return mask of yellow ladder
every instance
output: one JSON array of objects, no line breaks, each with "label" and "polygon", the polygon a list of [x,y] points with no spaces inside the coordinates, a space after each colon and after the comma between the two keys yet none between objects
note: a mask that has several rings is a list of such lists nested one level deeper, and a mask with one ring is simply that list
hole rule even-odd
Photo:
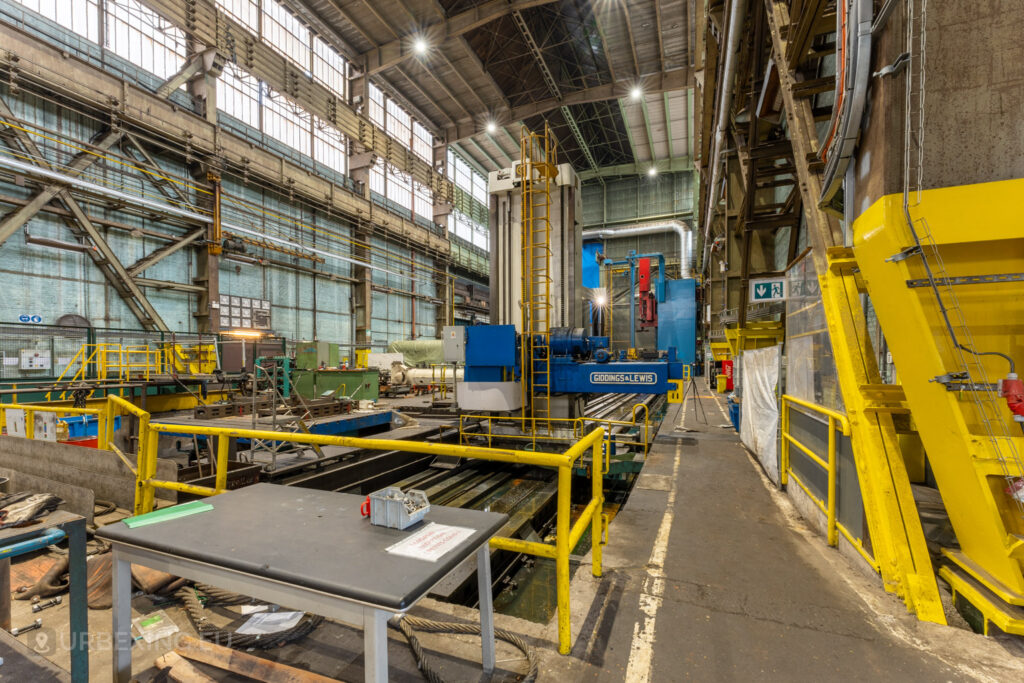
[{"label": "yellow ladder", "polygon": [[523,323],[522,366],[524,374],[522,389],[524,417],[529,417],[529,427],[536,435],[538,418],[550,429],[551,400],[550,363],[550,327],[553,304],[551,300],[551,186],[557,174],[556,143],[546,122],[543,134],[534,133],[524,126],[521,130],[521,162],[518,170],[521,183],[522,251],[522,303]]}]

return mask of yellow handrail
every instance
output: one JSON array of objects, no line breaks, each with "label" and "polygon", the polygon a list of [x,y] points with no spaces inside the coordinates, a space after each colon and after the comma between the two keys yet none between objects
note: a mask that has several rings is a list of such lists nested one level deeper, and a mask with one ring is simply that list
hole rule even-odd
[{"label": "yellow handrail", "polygon": [[[633,404],[631,420],[616,420],[604,418],[534,418],[527,416],[496,416],[480,414],[461,414],[459,420],[460,443],[465,443],[471,436],[487,436],[488,447],[492,446],[494,437],[511,440],[529,441],[535,445],[538,441],[571,442],[581,437],[587,424],[598,424],[604,426],[606,433],[605,443],[626,446],[635,446],[638,442],[632,439],[615,439],[611,433],[612,426],[643,427],[643,444],[645,456],[649,448],[650,420],[648,407],[642,403]],[[495,421],[500,422],[519,423],[521,433],[495,433],[492,428]],[[527,427],[532,427],[534,423],[547,424],[547,435],[542,437],[529,433]],[[487,432],[470,431],[466,428],[469,421],[482,424],[486,422]],[[637,410],[643,408],[644,418],[642,422],[637,421]],[[560,437],[556,431],[560,425],[566,434]]]},{"label": "yellow handrail", "polygon": [[52,413],[57,416],[62,415],[97,415],[97,448],[106,450],[108,446],[106,422],[106,411],[98,408],[78,408],[42,405],[28,405],[11,403],[0,405],[0,428],[6,426],[6,410],[11,409],[24,410],[26,415],[25,426],[25,438],[34,439],[35,427],[34,422],[36,412]]},{"label": "yellow handrail", "polygon": [[[604,448],[605,430],[600,426],[579,439],[563,453],[488,448],[462,445],[351,437],[192,425],[163,424],[149,421],[149,414],[124,400],[112,396],[107,406],[111,414],[116,405],[140,417],[135,515],[143,514],[154,510],[156,488],[201,495],[214,495],[226,491],[228,443],[230,439],[241,438],[277,441],[308,445],[331,446],[451,456],[558,468],[558,482],[555,545],[502,537],[491,538],[490,544],[493,548],[555,559],[556,565],[556,587],[558,611],[559,652],[567,655],[571,648],[569,589],[569,554],[589,525],[592,536],[592,574],[600,578],[602,571],[602,546],[605,542],[603,476],[610,468],[609,449]],[[163,433],[202,435],[218,438],[215,488],[155,479],[159,436]],[[573,468],[587,450],[591,451],[591,499],[575,523],[571,525],[571,499]]]},{"label": "yellow handrail", "polygon": [[[850,424],[846,415],[834,410],[784,394],[781,399],[781,427],[780,486],[786,486],[790,477],[799,485],[811,500],[825,513],[827,521],[827,538],[830,546],[836,546],[838,542],[838,533],[842,533],[849,542],[877,572],[879,567],[875,559],[866,551],[861,541],[853,536],[837,518],[837,483],[838,467],[836,429],[838,424],[843,435],[850,436]],[[790,404],[821,414],[827,418],[828,432],[827,460],[821,457],[794,437],[789,430],[790,423],[789,414]],[[827,500],[821,501],[800,479],[790,467],[790,444],[795,445],[814,463],[827,472]]]}]

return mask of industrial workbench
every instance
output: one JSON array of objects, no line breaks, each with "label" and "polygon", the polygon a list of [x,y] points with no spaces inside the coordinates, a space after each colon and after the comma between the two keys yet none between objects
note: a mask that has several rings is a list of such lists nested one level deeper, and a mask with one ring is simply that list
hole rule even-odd
[{"label": "industrial workbench", "polygon": [[[125,683],[131,679],[131,564],[139,564],[286,607],[332,618],[364,629],[365,681],[387,681],[387,619],[406,612],[455,567],[475,553],[478,561],[483,666],[486,671],[494,670],[493,613],[488,540],[504,525],[508,515],[434,505],[423,521],[403,531],[371,525],[359,512],[364,496],[268,484],[258,484],[205,499],[215,509],[132,529],[120,522],[103,527],[97,535],[113,543],[114,563],[113,633],[114,637],[114,681]],[[435,562],[391,554],[386,548],[422,529],[429,522],[471,528],[473,534]]]}]

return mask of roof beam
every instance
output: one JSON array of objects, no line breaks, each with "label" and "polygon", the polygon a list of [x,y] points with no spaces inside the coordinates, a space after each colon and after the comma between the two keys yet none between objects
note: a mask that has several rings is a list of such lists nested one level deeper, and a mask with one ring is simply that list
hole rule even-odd
[{"label": "roof beam", "polygon": [[674,149],[671,116],[668,93],[664,93],[663,96],[664,113],[666,126],[666,135],[668,158],[670,159],[674,157]]},{"label": "roof beam", "polygon": [[399,37],[367,52],[362,55],[368,74],[373,75],[396,65],[414,55],[413,36],[422,36],[432,44],[439,45],[451,38],[458,37],[509,14],[533,7],[549,4],[557,0],[489,0],[470,9],[454,14],[446,20],[431,24],[415,34]]},{"label": "roof beam", "polygon": [[649,148],[650,156],[652,162],[657,161],[657,156],[654,145],[653,133],[650,121],[650,117],[646,97],[643,97],[640,102],[641,110],[646,132],[647,139]]},{"label": "roof beam", "polygon": [[618,99],[618,103],[620,112],[627,135],[630,146],[630,150],[635,162],[638,157],[636,144],[632,132],[627,111],[622,99]]},{"label": "roof beam", "polygon": [[641,175],[647,174],[652,166],[656,168],[659,174],[692,171],[694,167],[691,158],[677,157],[673,159],[664,159],[651,163],[636,163],[602,167],[596,172],[588,170],[577,173],[582,181],[595,180],[600,177],[605,178],[620,176]]},{"label": "roof beam", "polygon": [[489,133],[485,133],[486,137],[491,141],[495,148],[499,150],[503,157],[507,159],[509,164],[514,165],[517,161],[517,159],[513,159],[511,155],[499,144],[496,138]]},{"label": "roof beam", "polygon": [[[631,90],[637,83],[636,79],[629,79],[566,93],[561,98],[556,97],[502,110],[494,113],[495,121],[498,125],[507,125],[566,106],[598,102],[628,97]],[[689,88],[693,86],[693,74],[689,68],[682,68],[651,74],[641,79],[640,84],[645,94],[657,94]],[[478,123],[472,119],[463,119],[445,130],[445,139],[451,143],[478,133]]]},{"label": "roof beam", "polygon": [[451,146],[455,152],[474,168],[478,172],[482,174],[486,178],[489,173],[477,158],[468,152],[468,150],[463,146],[459,144],[452,144]]},{"label": "roof beam", "polygon": [[481,154],[485,158],[494,166],[493,170],[497,170],[503,167],[494,157],[483,148],[475,138],[470,138],[467,140],[473,144],[473,145]]}]

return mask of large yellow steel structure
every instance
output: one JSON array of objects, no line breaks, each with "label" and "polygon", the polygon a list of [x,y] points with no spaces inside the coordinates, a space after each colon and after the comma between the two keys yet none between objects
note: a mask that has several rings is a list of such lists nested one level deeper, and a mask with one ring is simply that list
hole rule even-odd
[{"label": "large yellow steel structure", "polygon": [[555,139],[546,122],[543,133],[535,133],[525,126],[521,127],[521,157],[518,171],[521,187],[522,274],[522,325],[521,366],[523,372],[522,393],[524,417],[532,418],[528,425],[532,434],[537,432],[537,423],[545,421],[551,415],[550,366],[550,333],[551,317],[554,307],[551,297],[552,282],[551,269],[551,188],[558,174]]},{"label": "large yellow steel structure", "polygon": [[890,350],[960,548],[942,550],[947,562],[939,574],[986,617],[1005,631],[1024,635],[1024,506],[1006,491],[1017,477],[1023,476],[1020,453],[1024,453],[1024,438],[1010,411],[991,386],[1009,372],[1007,360],[993,352],[1024,360],[1021,341],[1024,330],[1024,299],[1019,294],[1024,271],[1024,219],[1018,199],[1024,195],[1024,179],[922,191],[904,211],[903,195],[884,196],[854,222],[854,254]]},{"label": "large yellow steel structure", "polygon": [[851,440],[872,547],[886,591],[896,592],[921,620],[946,623],[936,582],[893,421],[893,413],[907,411],[899,386],[883,385],[867,331],[853,253],[844,247],[843,235],[835,218],[824,212],[818,205],[822,185],[820,171],[811,168],[809,160],[818,156],[818,138],[810,100],[794,96],[794,73],[789,67],[789,40],[783,29],[791,24],[788,3],[781,0],[765,1],[774,61],[779,67],[781,91],[810,241],[841,391],[851,430]]}]

